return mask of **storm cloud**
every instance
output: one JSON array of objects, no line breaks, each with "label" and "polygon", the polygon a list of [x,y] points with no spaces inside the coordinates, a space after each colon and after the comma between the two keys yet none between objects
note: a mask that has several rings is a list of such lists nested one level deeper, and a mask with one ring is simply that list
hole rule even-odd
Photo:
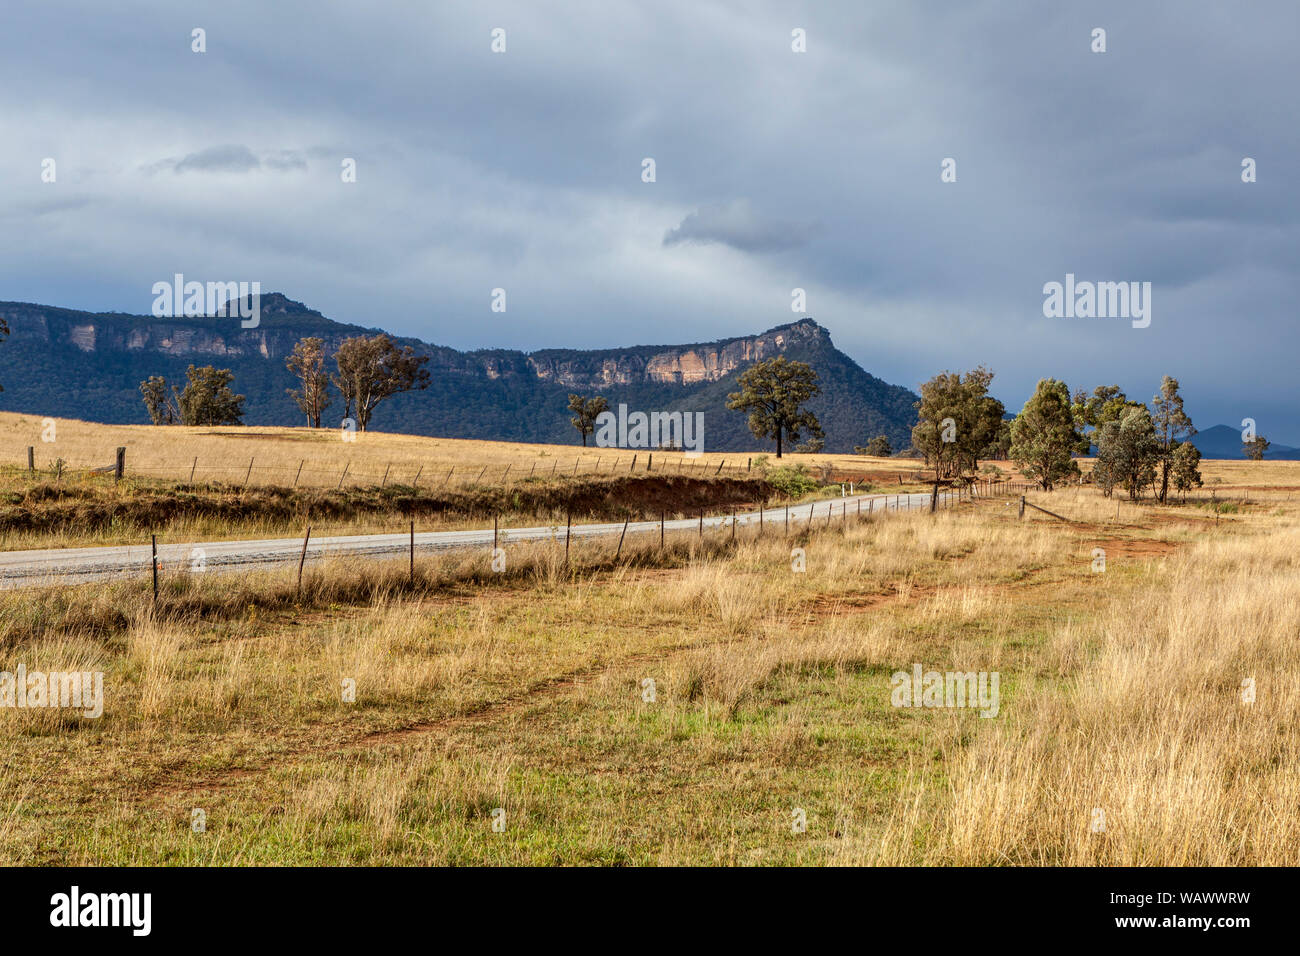
[{"label": "storm cloud", "polygon": [[[807,312],[874,375],[911,387],[943,368],[993,367],[995,394],[1017,410],[1042,376],[1087,388],[1113,382],[1148,400],[1166,373],[1179,378],[1198,426],[1254,418],[1271,440],[1300,446],[1294,383],[1300,267],[1300,202],[1292,169],[1300,144],[1294,109],[1300,9],[1293,1],[1063,4],[898,2],[575,4],[362,4],[245,0],[176,4],[138,0],[111,9],[90,0],[9,9],[0,42],[0,167],[10,228],[0,231],[0,298],[91,309],[149,312],[151,284],[174,275],[257,281],[336,318],[457,347],[595,347],[693,341],[750,333],[792,320],[791,289],[806,290]],[[1070,275],[1092,282],[1151,282],[1151,324],[1043,316],[1043,285]],[[492,289],[507,289],[508,312],[491,312]],[[191,51],[193,28],[206,30],[206,53]],[[1256,182],[1242,182],[1244,159],[1256,162]],[[492,30],[504,30],[505,52],[492,52]],[[41,178],[45,159],[57,161],[57,179]],[[1093,52],[1096,29],[1106,30],[1106,52]],[[791,48],[794,30],[804,30],[806,53]]]}]

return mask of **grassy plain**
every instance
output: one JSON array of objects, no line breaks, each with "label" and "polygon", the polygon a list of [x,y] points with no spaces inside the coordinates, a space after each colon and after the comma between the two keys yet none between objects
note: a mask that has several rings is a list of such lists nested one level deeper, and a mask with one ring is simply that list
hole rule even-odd
[{"label": "grassy plain", "polygon": [[[1011,499],[978,500],[938,514],[894,515],[793,533],[685,535],[632,540],[615,561],[612,542],[580,542],[566,567],[561,544],[507,545],[507,571],[493,574],[486,552],[422,560],[411,585],[404,565],[326,565],[310,570],[300,596],[289,573],[167,576],[156,611],[143,581],[0,595],[0,666],[105,672],[105,715],[93,720],[62,711],[0,709],[0,862],[50,864],[692,864],[1291,864],[1300,841],[1300,557],[1300,464],[1209,463],[1209,485],[1185,505],[1118,504],[1085,487],[1029,497],[1070,521],[1031,512],[1021,521]],[[938,671],[999,671],[1000,713],[891,707],[891,675],[917,664]],[[793,548],[804,549],[806,572],[792,570]],[[794,811],[806,813],[806,832],[792,832]],[[355,681],[355,702],[344,701],[344,680]]]}]

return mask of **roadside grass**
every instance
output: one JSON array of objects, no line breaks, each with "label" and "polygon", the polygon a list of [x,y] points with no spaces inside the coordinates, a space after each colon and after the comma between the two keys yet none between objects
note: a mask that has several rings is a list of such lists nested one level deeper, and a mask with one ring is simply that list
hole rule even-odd
[{"label": "roadside grass", "polygon": [[[990,499],[937,514],[900,514],[782,534],[670,534],[663,554],[655,534],[629,539],[616,562],[613,542],[575,541],[567,568],[560,542],[508,546],[508,572],[494,575],[485,552],[421,558],[413,587],[402,563],[309,568],[299,595],[290,572],[169,576],[155,612],[144,580],[0,596],[3,667],[105,670],[105,715],[97,721],[54,710],[0,711],[6,802],[0,810],[0,862],[80,864],[672,864],[1278,861],[1295,824],[1265,832],[1295,806],[1297,712],[1294,649],[1281,638],[1296,631],[1294,499],[1275,491],[1217,525],[1202,512],[1115,504],[1084,488],[1031,498],[1073,519],[1067,524]],[[932,670],[1000,671],[1000,714],[891,707],[889,675],[918,663]],[[1261,707],[1241,714],[1237,684],[1247,670],[1257,678]],[[1115,808],[1107,835],[1089,840],[1088,815],[1097,804]],[[804,548],[807,572],[792,572],[792,547]],[[342,702],[343,678],[356,681],[356,703]],[[1097,546],[1108,550],[1105,573],[1091,570]],[[791,832],[794,810],[806,811],[807,832]],[[195,808],[207,814],[204,833],[190,829]],[[491,829],[495,809],[505,811],[504,832]]]}]

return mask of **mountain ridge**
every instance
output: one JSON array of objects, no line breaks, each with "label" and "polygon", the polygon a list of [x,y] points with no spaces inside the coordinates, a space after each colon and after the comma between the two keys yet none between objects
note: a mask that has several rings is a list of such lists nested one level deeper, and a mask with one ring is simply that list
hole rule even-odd
[{"label": "mountain ridge", "polygon": [[[639,345],[598,349],[543,348],[530,352],[499,348],[462,351],[401,335],[391,338],[429,357],[430,389],[393,397],[376,412],[375,428],[419,434],[521,441],[577,442],[566,408],[568,391],[592,392],[642,411],[705,411],[707,416],[706,449],[725,452],[763,446],[748,431],[743,414],[725,409],[725,396],[744,367],[778,354],[809,362],[822,378],[823,394],[809,403],[826,430],[826,451],[847,451],[882,432],[899,448],[908,443],[915,393],[875,378],[832,344],[829,331],[807,317],[755,334],[675,345]],[[119,423],[148,422],[137,385],[151,374],[182,382],[187,364],[231,367],[236,391],[248,397],[245,420],[250,424],[294,424],[302,419],[286,392],[294,383],[283,362],[300,337],[319,335],[332,351],[347,336],[381,332],[378,328],[336,321],[278,292],[261,295],[258,328],[243,329],[235,317],[216,315],[171,318],[67,309],[34,303],[0,302],[0,317],[8,321],[12,334],[0,347],[0,409]],[[337,395],[326,420],[343,413]]]}]

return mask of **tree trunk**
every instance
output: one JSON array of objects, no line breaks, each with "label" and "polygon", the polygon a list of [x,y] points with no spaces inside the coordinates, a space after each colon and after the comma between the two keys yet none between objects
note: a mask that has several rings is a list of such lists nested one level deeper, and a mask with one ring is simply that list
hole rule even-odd
[{"label": "tree trunk", "polygon": [[783,426],[778,425],[776,440],[777,444],[776,452],[776,456],[779,460],[782,456],[782,446]]}]

